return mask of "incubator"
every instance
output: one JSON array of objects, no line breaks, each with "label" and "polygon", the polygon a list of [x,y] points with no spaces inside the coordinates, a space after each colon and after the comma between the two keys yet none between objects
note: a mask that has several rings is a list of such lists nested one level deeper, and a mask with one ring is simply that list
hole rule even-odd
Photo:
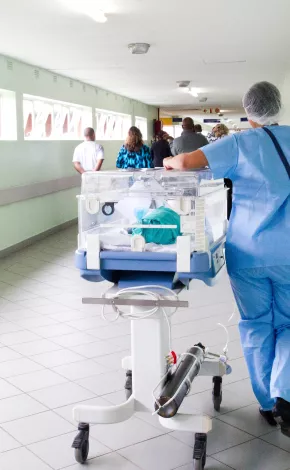
[{"label": "incubator", "polygon": [[209,170],[182,172],[158,169],[152,170],[101,172],[83,173],[81,194],[78,198],[79,212],[79,235],[77,259],[77,265],[87,279],[97,280],[97,276],[122,284],[138,281],[138,272],[142,272],[142,278],[144,282],[144,272],[162,272],[171,273],[171,283],[168,276],[167,287],[173,286],[177,281],[187,282],[191,278],[190,273],[208,273],[208,283],[224,264],[223,250],[221,244],[225,236],[227,223],[226,214],[226,191],[222,180],[214,181]]},{"label": "incubator", "polygon": [[[119,405],[104,407],[79,405],[74,408],[74,418],[79,424],[79,432],[73,443],[76,460],[82,464],[88,459],[90,423],[106,424],[126,421],[138,411],[147,411],[158,415],[161,425],[171,430],[189,431],[195,434],[195,444],[193,456],[194,470],[200,470],[205,467],[207,434],[212,428],[211,418],[201,414],[185,414],[180,411],[180,406],[193,385],[196,375],[213,376],[213,405],[216,410],[220,409],[222,397],[222,376],[230,371],[226,348],[219,354],[211,353],[202,343],[194,344],[185,352],[178,353],[171,349],[171,317],[179,307],[188,307],[188,302],[180,300],[178,296],[182,289],[187,288],[192,279],[198,279],[210,285],[216,282],[225,264],[224,247],[227,223],[226,192],[223,180],[214,181],[210,170],[204,170],[183,172],[154,169],[105,172],[88,172],[83,174],[81,193],[78,197],[79,223],[78,249],[76,253],[76,264],[83,278],[93,282],[105,279],[115,284],[101,297],[83,299],[83,303],[101,305],[104,321],[131,321],[131,355],[122,359],[122,366],[126,373],[126,401]],[[107,316],[109,308],[114,315]]]}]

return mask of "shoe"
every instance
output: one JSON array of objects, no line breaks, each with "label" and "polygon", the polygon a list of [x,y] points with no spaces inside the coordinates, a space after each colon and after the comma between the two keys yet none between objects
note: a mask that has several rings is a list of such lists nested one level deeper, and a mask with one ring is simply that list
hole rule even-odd
[{"label": "shoe", "polygon": [[266,411],[261,408],[260,407],[259,411],[262,417],[266,420],[269,425],[274,427],[277,426],[277,423],[275,419],[272,411]]},{"label": "shoe", "polygon": [[282,434],[286,436],[286,437],[290,437],[290,403],[287,401],[281,398],[277,398],[276,404],[275,405],[273,409],[273,416],[276,418],[280,425]]}]

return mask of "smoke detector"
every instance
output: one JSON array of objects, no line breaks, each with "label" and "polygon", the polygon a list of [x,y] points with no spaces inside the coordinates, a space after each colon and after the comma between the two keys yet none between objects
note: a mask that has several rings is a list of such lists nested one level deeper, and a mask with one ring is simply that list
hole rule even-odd
[{"label": "smoke detector", "polygon": [[185,80],[181,81],[177,81],[178,88],[189,88],[190,82],[191,81]]},{"label": "smoke detector", "polygon": [[206,97],[200,97],[199,100],[200,103],[205,103],[206,102],[208,98]]},{"label": "smoke detector", "polygon": [[149,51],[150,45],[151,44],[145,43],[132,43],[127,46],[132,54],[145,54]]}]

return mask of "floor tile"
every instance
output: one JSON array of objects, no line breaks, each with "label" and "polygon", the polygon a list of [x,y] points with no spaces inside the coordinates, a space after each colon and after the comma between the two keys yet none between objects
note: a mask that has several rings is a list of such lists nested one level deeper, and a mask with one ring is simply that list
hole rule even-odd
[{"label": "floor tile", "polygon": [[167,435],[156,438],[117,451],[122,455],[144,470],[171,470],[188,463],[192,462],[192,448],[188,446],[168,435]]},{"label": "floor tile", "polygon": [[61,349],[61,346],[60,346],[53,342],[45,339],[40,339],[40,340],[14,345],[10,348],[16,351],[25,356],[31,356],[54,351]]},{"label": "floor tile", "polygon": [[0,423],[4,423],[24,417],[43,412],[48,409],[43,405],[29,396],[24,394],[20,395],[0,400]]},{"label": "floor tile", "polygon": [[96,316],[87,318],[83,318],[78,320],[68,322],[68,326],[69,325],[74,328],[81,331],[91,330],[107,326],[103,318],[99,315]]},{"label": "floor tile", "polygon": [[111,324],[104,326],[92,329],[89,330],[90,334],[94,336],[99,339],[112,339],[120,336],[124,336],[130,334],[131,330],[131,325],[129,321],[125,321],[120,324],[115,324],[113,325]]},{"label": "floor tile", "polygon": [[[6,335],[14,332],[22,331],[24,329],[21,326],[11,322],[5,321],[0,323],[0,338],[3,337],[5,338]],[[4,344],[2,340],[1,342]]]},{"label": "floor tile", "polygon": [[261,439],[271,444],[284,450],[288,452],[290,452],[290,439],[282,434],[279,428],[276,430],[271,432],[265,435],[261,436]]},{"label": "floor tile", "polygon": [[[186,397],[181,407],[181,411],[187,413],[194,412],[195,410],[214,417],[218,417],[224,414],[242,407],[256,403],[256,399],[252,391],[251,385],[249,380],[245,380],[241,388],[241,384],[237,382],[223,386],[223,393],[221,407],[219,412],[214,411],[211,388],[201,393],[195,393],[195,381],[193,382],[192,391],[194,394]],[[209,385],[211,385],[211,380]]]},{"label": "floor tile", "polygon": [[137,418],[133,417],[125,422],[107,425],[97,425],[91,428],[91,435],[97,440],[114,450],[117,450],[158,436],[162,434],[156,427],[151,426],[143,421],[142,421]]},{"label": "floor tile", "polygon": [[18,359],[0,363],[0,377],[3,378],[7,378],[15,376],[26,373],[37,371],[42,369],[42,366],[31,360],[27,358],[20,358],[22,359]]},{"label": "floor tile", "polygon": [[16,420],[2,425],[3,429],[6,431],[19,442],[24,445],[30,444],[71,432],[75,429],[73,425],[52,411],[46,412]]},{"label": "floor tile", "polygon": [[0,379],[0,400],[4,398],[6,398],[14,396],[19,395],[22,393],[21,390],[20,390],[9,383],[6,380]]},{"label": "floor tile", "polygon": [[81,380],[82,381],[77,381],[78,383],[89,390],[93,391],[96,395],[101,396],[113,392],[124,389],[125,379],[125,371],[120,371],[110,372],[95,376],[86,378]]},{"label": "floor tile", "polygon": [[53,369],[58,374],[68,379],[73,381],[88,377],[95,375],[102,374],[107,372],[106,368],[98,364],[94,361],[87,359],[85,360],[76,362],[76,363],[59,366]]},{"label": "floor tile", "polygon": [[14,322],[18,320],[33,318],[38,318],[39,314],[30,309],[25,309],[19,306],[18,305],[19,308],[15,311],[13,311],[5,313],[0,313],[0,317],[5,320],[12,322]]},{"label": "floor tile", "polygon": [[261,436],[272,431],[273,429],[259,413],[259,404],[252,404],[252,405],[238,409],[234,411],[230,412],[219,417],[219,419],[228,424],[249,433],[254,436],[257,437]]},{"label": "floor tile", "polygon": [[39,327],[40,328],[33,328],[32,331],[34,331],[38,336],[46,338],[51,338],[55,336],[70,334],[74,333],[77,331],[75,329],[71,327],[66,324],[60,323],[56,323],[55,325]]},{"label": "floor tile", "polygon": [[32,341],[37,340],[39,339],[39,335],[37,335],[30,331],[26,330],[22,331],[20,331],[6,334],[0,335],[0,343],[5,344],[3,345],[10,346],[16,344],[24,343]]},{"label": "floor tile", "polygon": [[51,318],[39,315],[32,318],[28,318],[20,320],[17,320],[16,323],[22,327],[28,329],[28,330],[35,329],[35,328],[49,326],[54,325],[58,325],[59,323]]},{"label": "floor tile", "polygon": [[0,468],[4,470],[47,470],[51,470],[51,468],[43,462],[31,452],[24,448],[19,448],[11,451],[0,454]]},{"label": "floor tile", "polygon": [[42,366],[50,368],[59,366],[61,365],[73,363],[79,361],[84,360],[84,357],[74,352],[67,349],[58,349],[60,350],[45,353],[32,356],[33,361],[42,365]]},{"label": "floor tile", "polygon": [[[124,458],[120,455],[116,453],[112,453],[107,455],[91,460],[86,467],[90,470],[140,470],[141,467],[135,465],[128,460]],[[67,468],[66,470],[82,470],[84,466],[77,464]]]},{"label": "floor tile", "polygon": [[119,351],[115,353],[102,356],[99,356],[94,359],[97,363],[107,368],[107,369],[116,370],[120,369],[122,365],[122,359],[127,356],[130,356],[130,349],[119,352],[121,351]]},{"label": "floor tile", "polygon": [[99,341],[92,343],[86,344],[72,348],[77,353],[82,355],[88,358],[95,358],[109,354],[115,353],[117,351],[121,351],[127,349],[126,347],[123,348],[116,345],[116,344],[109,340],[105,341]]},{"label": "floor tile", "polygon": [[[208,435],[207,454],[211,455],[229,448],[243,443],[253,439],[253,436],[237,429],[222,422],[214,418],[212,423],[213,427],[212,431]],[[192,433],[182,432],[177,431],[172,433],[172,436],[190,446],[194,447],[194,436]]]},{"label": "floor tile", "polygon": [[237,470],[285,470],[289,469],[290,458],[288,453],[261,440],[257,439],[251,441],[216,454],[213,457],[231,467]]},{"label": "floor tile", "polygon": [[[50,439],[28,446],[31,451],[54,469],[56,470],[76,464],[75,463],[74,451],[71,447],[73,441],[77,433],[77,431]],[[94,439],[90,436],[90,442],[89,459],[110,453],[112,449],[110,449]]]},{"label": "floor tile", "polygon": [[10,435],[5,431],[2,429],[0,429],[0,455],[2,452],[6,452],[10,450],[15,449],[21,446],[22,445],[18,442]]},{"label": "floor tile", "polygon": [[231,383],[238,381],[240,381],[249,377],[249,374],[246,363],[244,358],[240,358],[238,359],[232,360],[230,364],[232,368],[232,372],[228,375],[223,378],[223,382],[225,385]]},{"label": "floor tile", "polygon": [[53,337],[51,340],[55,343],[63,347],[69,348],[73,348],[80,345],[91,343],[96,341],[95,337],[89,334],[82,332],[75,332],[77,333],[68,334],[60,336]]},{"label": "floor tile", "polygon": [[29,392],[60,384],[67,382],[65,378],[54,372],[50,370],[45,369],[38,371],[21,375],[7,379],[7,381],[18,388],[24,392]]},{"label": "floor tile", "polygon": [[7,347],[2,347],[0,350],[0,362],[4,362],[12,360],[21,358],[21,355],[12,349]]},{"label": "floor tile", "polygon": [[30,396],[34,398],[45,405],[51,409],[64,406],[72,403],[76,403],[82,400],[93,398],[95,394],[88,390],[76,384],[72,383],[63,384],[38,390],[39,391],[30,392]]},{"label": "floor tile", "polygon": [[[216,460],[210,457],[207,457],[206,461],[206,465],[205,470],[232,470],[231,468]],[[184,466],[180,467],[179,467],[173,470],[193,470],[193,464],[191,463]]]}]

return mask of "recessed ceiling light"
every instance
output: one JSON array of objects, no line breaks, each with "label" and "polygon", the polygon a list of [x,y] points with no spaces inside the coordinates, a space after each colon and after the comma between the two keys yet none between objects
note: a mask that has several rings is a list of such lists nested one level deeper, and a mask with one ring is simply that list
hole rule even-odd
[{"label": "recessed ceiling light", "polygon": [[150,45],[151,44],[145,43],[132,43],[128,45],[128,47],[132,54],[145,54],[149,51]]},{"label": "recessed ceiling light", "polygon": [[193,96],[197,98],[198,96],[198,94],[196,90],[192,88],[190,90],[189,88],[189,93]]},{"label": "recessed ceiling light", "polygon": [[61,0],[69,9],[73,10],[78,13],[89,17],[95,21],[100,23],[104,23],[108,20],[107,19],[105,12],[101,9],[94,5],[94,4],[95,3],[90,0]]}]

